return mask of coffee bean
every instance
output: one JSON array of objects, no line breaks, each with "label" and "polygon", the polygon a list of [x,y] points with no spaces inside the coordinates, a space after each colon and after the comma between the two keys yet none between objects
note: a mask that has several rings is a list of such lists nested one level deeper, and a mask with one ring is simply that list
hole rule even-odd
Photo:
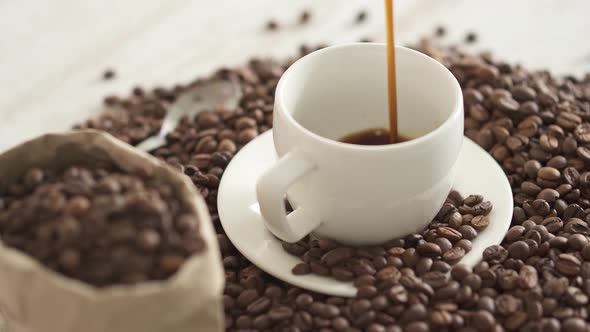
[{"label": "coffee bean", "polygon": [[378,291],[376,287],[372,286],[362,286],[358,288],[357,293],[357,298],[366,299],[370,299],[374,297],[378,294]]},{"label": "coffee bean", "polygon": [[459,261],[466,254],[465,249],[456,246],[447,251],[443,256],[443,259],[447,262],[453,264]]},{"label": "coffee bean", "polygon": [[520,329],[523,325],[529,318],[526,312],[516,312],[509,317],[505,320],[504,325],[508,330],[516,330]]},{"label": "coffee bean", "polygon": [[417,250],[420,255],[428,257],[436,257],[440,255],[441,255],[442,251],[440,247],[437,244],[429,242],[426,242],[419,245],[418,244]]},{"label": "coffee bean", "polygon": [[585,235],[581,234],[573,234],[568,237],[568,243],[571,248],[575,250],[581,251],[588,243],[588,239]]},{"label": "coffee bean", "polygon": [[530,179],[531,178],[536,178],[538,173],[541,168],[541,164],[536,160],[528,160],[524,165],[525,172],[526,172]]},{"label": "coffee bean", "polygon": [[423,320],[427,317],[427,312],[426,307],[422,304],[414,304],[409,307],[402,315],[401,320],[402,323],[408,323],[410,322]]},{"label": "coffee bean", "polygon": [[536,183],[529,181],[523,181],[521,185],[521,191],[526,194],[530,196],[537,196],[538,193],[542,190]]},{"label": "coffee bean", "polygon": [[567,112],[562,112],[557,116],[556,121],[556,123],[560,126],[565,129],[573,129],[582,122],[582,119],[577,115],[573,113]]},{"label": "coffee bean", "polygon": [[279,29],[279,25],[277,21],[273,20],[271,20],[266,23],[266,30],[271,31],[275,31]]},{"label": "coffee bean", "polygon": [[543,167],[538,170],[537,176],[542,179],[552,181],[560,179],[561,175],[561,173],[556,169],[552,167]]},{"label": "coffee bean", "polygon": [[466,240],[473,240],[477,236],[477,232],[472,226],[466,225],[461,225],[458,230],[461,234],[462,238]]},{"label": "coffee bean", "polygon": [[478,215],[473,218],[470,223],[473,228],[478,232],[484,230],[489,224],[489,218],[486,216],[482,215]]},{"label": "coffee bean", "polygon": [[354,325],[358,327],[367,327],[371,322],[375,320],[376,315],[375,311],[371,310],[368,311],[362,314],[354,320]]},{"label": "coffee bean", "polygon": [[431,269],[431,271],[436,271],[443,272],[445,273],[450,271],[451,270],[451,266],[447,263],[443,261],[435,260],[437,261],[433,261]]},{"label": "coffee bean", "polygon": [[574,155],[576,153],[577,147],[578,147],[577,142],[573,137],[569,136],[564,139],[562,147],[563,153],[568,156]]},{"label": "coffee bean", "polygon": [[358,12],[356,18],[356,23],[358,24],[362,23],[366,20],[368,15],[367,12],[368,11],[362,10]]},{"label": "coffee bean", "polygon": [[353,254],[353,250],[349,248],[339,247],[341,248],[336,248],[329,251],[321,257],[321,263],[329,267],[335,266],[345,260],[350,258]]},{"label": "coffee bean", "polygon": [[496,142],[500,144],[503,144],[508,137],[510,136],[510,132],[506,128],[499,126],[492,126],[491,130]]},{"label": "coffee bean", "polygon": [[437,229],[437,233],[442,237],[447,239],[452,242],[456,242],[462,238],[462,236],[460,232],[449,227],[440,227]]},{"label": "coffee bean", "polygon": [[270,308],[271,304],[271,300],[265,297],[261,297],[251,303],[247,306],[246,311],[251,314],[259,314],[265,312]]},{"label": "coffee bean", "polygon": [[506,146],[513,152],[519,152],[523,150],[528,145],[529,141],[528,137],[526,136],[517,134],[517,135],[512,136],[507,138],[505,142]]},{"label": "coffee bean", "polygon": [[557,259],[555,265],[558,272],[565,274],[563,275],[572,276],[576,275],[580,272],[581,266],[581,261],[575,256],[571,254],[560,254]]},{"label": "coffee bean", "polygon": [[258,133],[256,129],[249,128],[247,129],[242,130],[238,133],[237,140],[239,144],[245,144],[252,140],[253,139],[258,135]]},{"label": "coffee bean", "polygon": [[375,274],[375,276],[377,280],[398,280],[401,276],[401,274],[399,270],[394,266],[387,266]]},{"label": "coffee bean", "polygon": [[160,246],[161,242],[161,238],[159,233],[153,230],[147,229],[139,234],[138,240],[138,244],[143,250],[148,251],[154,251]]},{"label": "coffee bean", "polygon": [[312,302],[313,304],[313,297],[310,295],[305,293],[297,296],[295,300],[295,305],[300,309],[306,309]]},{"label": "coffee bean", "polygon": [[311,12],[308,10],[303,10],[305,11],[301,12],[299,19],[299,23],[301,24],[305,24],[308,23],[311,18]]},{"label": "coffee bean", "polygon": [[496,322],[492,314],[487,311],[481,310],[479,310],[474,313],[472,317],[473,323],[476,328],[481,331],[491,331],[494,326]]},{"label": "coffee bean", "polygon": [[481,195],[469,195],[468,197],[463,200],[463,204],[464,204],[471,207],[482,202],[483,200],[483,196]]},{"label": "coffee bean", "polygon": [[519,101],[523,101],[534,100],[536,96],[536,91],[533,89],[527,86],[523,85],[519,85],[514,87],[513,87],[511,91],[512,95],[515,99]]},{"label": "coffee bean", "polygon": [[351,271],[347,269],[340,267],[333,267],[331,270],[331,275],[336,279],[342,281],[350,281],[354,280],[355,276],[355,274]]},{"label": "coffee bean", "polygon": [[448,239],[440,237],[438,238],[436,238],[435,242],[439,247],[440,248],[442,253],[444,253],[449,250],[453,246],[451,242]]},{"label": "coffee bean", "polygon": [[524,241],[516,241],[511,244],[508,248],[508,252],[510,257],[517,259],[522,259],[522,260],[526,259],[529,255],[530,251],[528,244]]},{"label": "coffee bean", "polygon": [[508,255],[508,251],[500,246],[496,245],[494,245],[485,249],[483,253],[483,258],[487,261],[493,264],[497,264],[501,263],[506,259]]},{"label": "coffee bean", "polygon": [[59,262],[60,266],[69,271],[75,271],[80,265],[80,252],[77,251],[72,249],[66,249],[60,253],[59,258]]},{"label": "coffee bean", "polygon": [[[529,119],[522,122],[518,125],[518,132],[522,135],[528,138],[531,138],[535,136],[538,130],[539,125],[534,121]],[[523,106],[525,105],[521,105],[520,110],[522,113],[523,111]],[[524,111],[527,112],[531,112],[528,110]]]},{"label": "coffee bean", "polygon": [[247,289],[242,292],[238,295],[237,302],[238,306],[242,307],[246,307],[255,301],[255,300],[259,298],[258,292],[254,289]]},{"label": "coffee bean", "polygon": [[563,331],[568,332],[582,332],[587,331],[587,323],[583,320],[579,318],[568,318],[563,322],[562,327]]},{"label": "coffee bean", "polygon": [[409,267],[414,267],[418,262],[420,258],[419,254],[417,252],[414,248],[410,248],[406,250],[405,250],[402,256],[403,264]]},{"label": "coffee bean", "polygon": [[426,332],[430,331],[429,327],[428,326],[425,322],[413,322],[404,326],[403,331],[412,332]]},{"label": "coffee bean", "polygon": [[292,270],[292,273],[296,275],[305,275],[311,273],[311,269],[309,265],[310,264],[302,263],[298,263],[300,264],[295,265]]},{"label": "coffee bean", "polygon": [[484,99],[484,97],[481,92],[475,89],[469,88],[468,88],[463,91],[464,101],[466,105],[479,105]]},{"label": "coffee bean", "polygon": [[114,78],[115,78],[116,74],[114,70],[112,69],[107,69],[103,72],[102,76],[103,80],[110,80]]},{"label": "coffee bean", "polygon": [[466,239],[463,239],[459,241],[454,246],[462,248],[467,252],[471,251],[473,245],[471,241]]}]

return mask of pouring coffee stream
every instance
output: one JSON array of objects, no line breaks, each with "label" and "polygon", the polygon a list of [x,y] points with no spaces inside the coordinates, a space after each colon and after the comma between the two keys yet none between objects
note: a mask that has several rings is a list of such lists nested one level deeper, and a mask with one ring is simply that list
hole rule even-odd
[{"label": "pouring coffee stream", "polygon": [[385,0],[386,26],[387,71],[387,82],[389,125],[389,129],[383,128],[373,128],[357,131],[349,134],[339,139],[341,142],[360,145],[383,145],[399,143],[410,140],[412,138],[400,136],[398,132],[397,95],[396,67],[395,54],[395,49],[393,0]]},{"label": "pouring coffee stream", "polygon": [[386,42],[387,48],[387,59],[388,81],[388,95],[389,115],[390,127],[389,131],[390,135],[390,143],[394,143],[398,142],[398,130],[397,107],[397,95],[395,49],[395,45],[393,13],[393,0],[385,0],[386,22],[386,34],[387,38]]}]

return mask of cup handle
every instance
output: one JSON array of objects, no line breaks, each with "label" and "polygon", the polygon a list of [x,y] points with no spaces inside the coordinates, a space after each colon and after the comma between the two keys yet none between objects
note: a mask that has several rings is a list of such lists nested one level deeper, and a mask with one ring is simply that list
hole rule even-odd
[{"label": "cup handle", "polygon": [[282,158],[263,173],[259,178],[257,184],[257,196],[259,203],[262,216],[268,229],[276,236],[282,240],[292,243],[300,240],[311,232],[322,223],[319,219],[309,215],[302,207],[298,207],[294,211],[287,215],[284,200],[288,188],[300,178],[317,167],[300,152],[295,150],[286,154]]}]

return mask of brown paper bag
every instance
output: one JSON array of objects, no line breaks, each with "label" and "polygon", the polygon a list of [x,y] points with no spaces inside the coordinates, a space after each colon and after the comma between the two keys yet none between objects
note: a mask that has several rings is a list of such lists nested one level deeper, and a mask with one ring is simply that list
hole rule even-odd
[{"label": "brown paper bag", "polygon": [[32,165],[50,168],[84,162],[88,165],[99,162],[111,162],[128,172],[147,172],[170,183],[196,212],[200,220],[201,230],[207,249],[189,259],[177,273],[166,281],[148,282],[130,286],[115,286],[99,289],[78,281],[64,277],[46,268],[29,256],[0,244],[0,310],[6,321],[9,332],[169,332],[223,331],[224,326],[222,299],[224,277],[217,242],[206,205],[187,178],[150,155],[139,151],[107,134],[91,130],[45,135],[18,146],[0,155],[0,186],[4,186],[23,174]]}]

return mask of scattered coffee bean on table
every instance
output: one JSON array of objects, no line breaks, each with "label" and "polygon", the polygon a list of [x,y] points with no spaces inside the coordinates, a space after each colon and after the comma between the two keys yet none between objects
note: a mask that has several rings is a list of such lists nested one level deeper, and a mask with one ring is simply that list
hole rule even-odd
[{"label": "scattered coffee bean on table", "polygon": [[435,36],[438,37],[442,37],[446,35],[447,31],[446,27],[441,25],[437,27],[436,26],[435,32]]},{"label": "scattered coffee bean on table", "polygon": [[60,172],[56,172],[35,168],[30,168],[21,179],[0,192],[4,205],[0,210],[0,237],[4,245],[20,250],[38,260],[49,268],[68,276],[99,287],[117,284],[132,284],[149,280],[162,280],[168,278],[178,270],[187,258],[205,250],[205,244],[199,232],[199,222],[196,215],[190,212],[169,186],[146,176],[132,175],[108,168],[91,169],[83,166],[72,166]]},{"label": "scattered coffee bean on table", "polygon": [[366,10],[361,10],[357,13],[356,18],[356,23],[359,24],[364,23],[366,20],[368,16],[368,14]]},{"label": "scattered coffee bean on table", "polygon": [[306,24],[310,21],[311,17],[311,12],[308,10],[304,10],[301,14],[299,19],[299,23],[302,24]]},{"label": "scattered coffee bean on table", "polygon": [[114,78],[115,78],[116,74],[114,70],[112,69],[108,69],[104,71],[102,76],[104,80],[110,80]]},{"label": "scattered coffee bean on table", "polygon": [[269,31],[275,31],[279,29],[279,25],[277,21],[273,20],[269,20],[266,25],[266,29]]},{"label": "scattered coffee bean on table", "polygon": [[471,43],[475,43],[477,40],[477,34],[473,32],[469,32],[465,37],[465,42],[469,44]]},{"label": "scattered coffee bean on table", "polygon": [[[511,226],[501,244],[487,249],[481,262],[471,269],[457,263],[446,273],[449,263],[418,254],[416,247],[403,247],[402,255],[371,261],[373,266],[400,265],[398,282],[378,284],[377,269],[355,279],[356,285],[365,287],[360,297],[350,299],[327,296],[291,286],[265,273],[251,263],[234,248],[218,222],[216,199],[218,182],[231,158],[247,141],[271,127],[274,90],[281,74],[294,60],[279,63],[269,60],[254,59],[242,68],[220,70],[211,78],[238,78],[245,96],[235,110],[216,110],[188,119],[167,138],[167,145],[153,153],[182,170],[191,178],[208,202],[223,257],[226,281],[224,296],[227,331],[555,331],[580,332],[589,330],[590,262],[589,226],[590,214],[590,147],[583,133],[590,120],[590,73],[583,78],[553,76],[546,71],[534,71],[504,62],[487,53],[477,55],[464,53],[457,47],[440,47],[426,39],[413,46],[443,63],[457,78],[463,90],[465,111],[465,134],[489,152],[503,168],[512,187],[515,207]],[[133,145],[159,130],[167,101],[175,99],[188,86],[178,86],[108,99],[104,114],[80,126],[106,130]],[[470,243],[464,236],[473,236],[486,221],[470,219],[468,210],[479,212],[490,207],[476,203],[481,198],[476,195],[468,200],[476,206],[459,207],[460,221],[456,214],[449,221],[444,237],[433,241],[442,250],[470,251]],[[315,271],[324,272],[319,241],[316,248],[301,246],[297,254],[320,260],[320,264],[314,264]],[[427,245],[419,250],[428,255],[439,253],[435,246]],[[380,273],[380,279],[397,274],[392,268]],[[302,46],[300,56],[307,54],[314,48]],[[301,273],[311,272],[311,264],[304,264]],[[336,258],[331,255],[323,261],[332,264]],[[459,198],[450,196],[455,205],[463,203]],[[553,168],[539,174],[543,167]],[[339,275],[347,277],[347,273],[340,270]],[[330,248],[322,241],[322,249]]]}]

